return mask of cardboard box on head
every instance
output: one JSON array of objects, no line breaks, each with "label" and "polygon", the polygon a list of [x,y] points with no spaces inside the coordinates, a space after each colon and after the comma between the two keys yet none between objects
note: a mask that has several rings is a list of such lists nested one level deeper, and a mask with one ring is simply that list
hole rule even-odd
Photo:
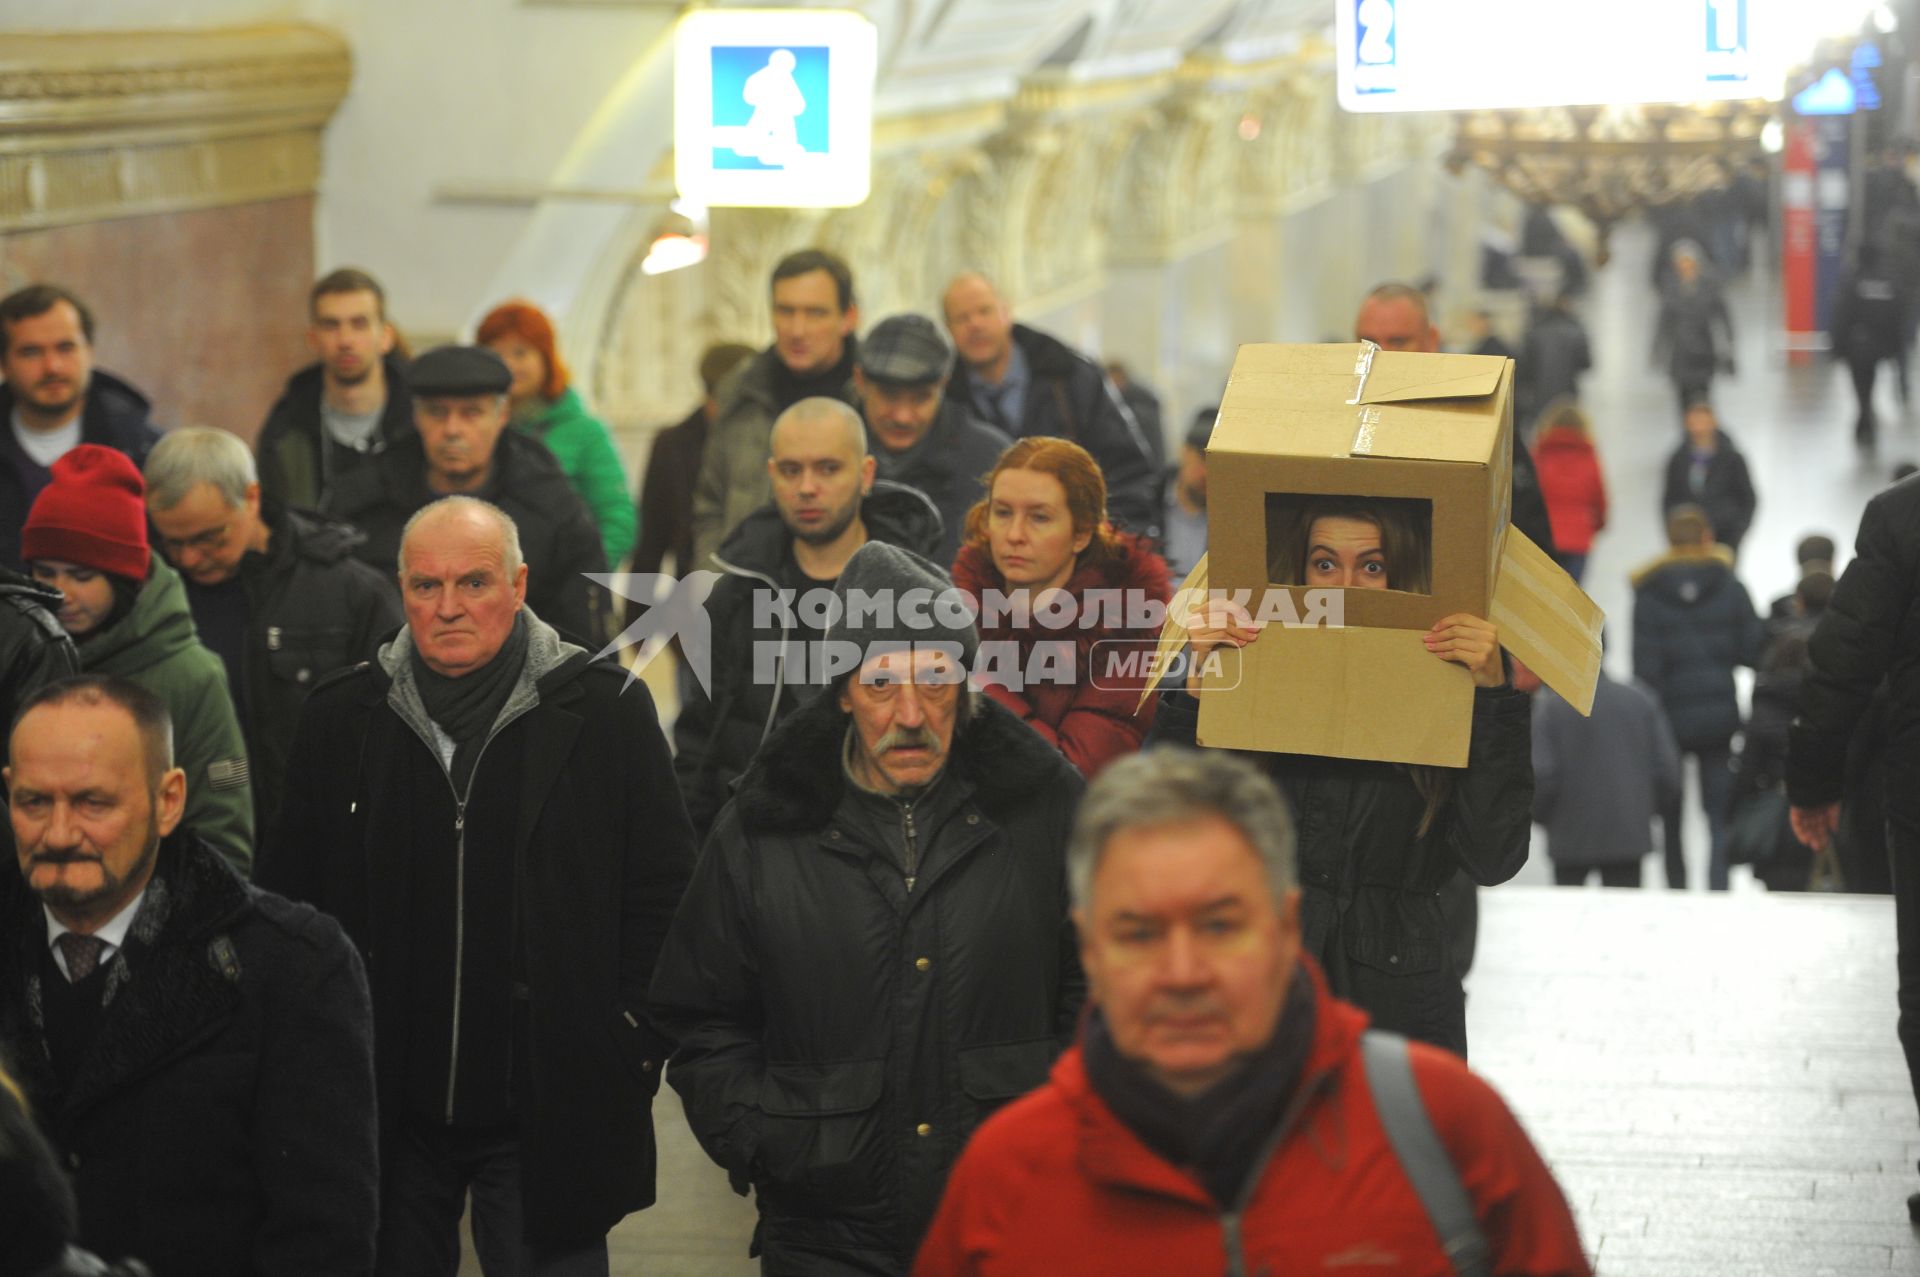
[{"label": "cardboard box on head", "polygon": [[[1485,617],[1496,626],[1502,644],[1584,714],[1590,711],[1600,662],[1601,611],[1564,572],[1510,523],[1513,361],[1487,356],[1397,353],[1360,343],[1309,346],[1251,345],[1240,347],[1208,448],[1209,553],[1187,585],[1249,594],[1256,613],[1267,590],[1291,595],[1290,616],[1343,612],[1341,625],[1269,626],[1240,653],[1232,675],[1203,679],[1197,740],[1206,746],[1456,767],[1467,764],[1474,687],[1468,670],[1428,653],[1421,637],[1436,621],[1459,612]],[[1304,544],[1289,555],[1282,543],[1301,536],[1317,496],[1344,506],[1369,501],[1410,514],[1404,524],[1431,526],[1423,571],[1404,571],[1384,589],[1345,588],[1339,610],[1316,607],[1304,580],[1272,581],[1274,566],[1305,559]],[[1176,610],[1170,612],[1162,650],[1186,641]]]}]

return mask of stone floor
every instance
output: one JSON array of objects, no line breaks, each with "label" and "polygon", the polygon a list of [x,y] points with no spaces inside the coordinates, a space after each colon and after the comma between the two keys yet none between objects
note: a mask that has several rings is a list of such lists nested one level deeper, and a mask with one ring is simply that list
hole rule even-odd
[{"label": "stone floor", "polygon": [[[1728,896],[1702,892],[1704,831],[1696,814],[1689,837],[1692,892],[1554,890],[1541,846],[1514,884],[1484,892],[1480,956],[1469,986],[1473,1064],[1507,1096],[1563,1182],[1603,1277],[1788,1277],[1920,1270],[1920,1232],[1905,1223],[1904,1195],[1919,1187],[1920,1128],[1894,1033],[1892,914],[1885,899],[1770,896],[1740,869]],[[1776,350],[1777,299],[1759,278],[1730,290],[1741,345],[1741,376],[1715,387],[1723,422],[1747,454],[1762,501],[1740,570],[1759,606],[1794,585],[1793,543],[1810,530],[1829,531],[1848,554],[1860,509],[1896,461],[1920,457],[1920,436],[1883,386],[1885,432],[1879,451],[1863,456],[1851,444],[1852,396],[1841,371],[1823,362],[1790,368]],[[1681,435],[1669,385],[1648,366],[1652,320],[1646,235],[1626,231],[1584,308],[1597,364],[1584,389],[1611,491],[1614,514],[1591,559],[1586,586],[1611,616],[1610,669],[1630,672],[1630,570],[1664,548],[1658,505],[1664,460]],[[661,1148],[659,1205],[625,1222],[612,1237],[616,1274],[746,1277],[757,1270],[744,1256],[754,1214],[692,1142],[670,1091],[654,1107]],[[665,693],[662,662],[647,680]]]}]

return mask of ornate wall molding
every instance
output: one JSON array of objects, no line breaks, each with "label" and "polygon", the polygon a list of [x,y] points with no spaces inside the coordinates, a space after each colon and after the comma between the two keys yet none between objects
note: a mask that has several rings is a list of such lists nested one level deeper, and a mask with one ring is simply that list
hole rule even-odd
[{"label": "ornate wall molding", "polygon": [[321,132],[344,96],[352,73],[346,42],[317,27],[290,24],[218,30],[0,35],[0,233],[137,215],[253,202],[315,192],[319,181]]},{"label": "ornate wall molding", "polygon": [[813,244],[843,253],[855,271],[863,327],[900,310],[936,313],[945,281],[963,268],[993,276],[1017,311],[1040,312],[1092,295],[1107,285],[1109,269],[1166,266],[1228,241],[1248,221],[1274,220],[1323,200],[1341,185],[1367,182],[1433,149],[1429,130],[1382,120],[1351,121],[1335,107],[1329,50],[1309,43],[1258,62],[1233,61],[1216,48],[1197,52],[1179,65],[1112,81],[1086,81],[1050,68],[1030,77],[1004,102],[894,117],[878,125],[873,194],[859,207],[828,212],[722,209],[712,212],[710,257],[700,266],[668,277],[644,277],[629,262],[609,261],[616,279],[598,346],[596,400],[609,422],[627,426],[664,420],[693,400],[692,367],[702,345],[713,339],[765,343],[770,329],[766,280],[780,255]]}]

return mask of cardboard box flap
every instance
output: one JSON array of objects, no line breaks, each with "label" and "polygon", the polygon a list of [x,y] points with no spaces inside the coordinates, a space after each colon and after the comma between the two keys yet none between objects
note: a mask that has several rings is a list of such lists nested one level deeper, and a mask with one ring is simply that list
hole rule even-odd
[{"label": "cardboard box flap", "polygon": [[1195,605],[1204,606],[1208,585],[1208,556],[1203,553],[1185,580],[1177,589],[1167,610],[1156,648],[1157,658],[1154,664],[1154,670],[1146,684],[1136,705],[1136,712],[1157,692],[1173,655],[1186,646],[1188,631],[1183,622],[1191,599]]},{"label": "cardboard box flap", "polygon": [[1495,393],[1508,361],[1499,356],[1410,354],[1376,350],[1353,399],[1357,403],[1377,404],[1460,398],[1485,398]]},{"label": "cardboard box flap", "polygon": [[1591,712],[1601,661],[1601,632],[1605,614],[1555,562],[1516,528],[1509,528],[1505,540],[1489,619],[1499,629],[1500,643],[1584,716]]}]

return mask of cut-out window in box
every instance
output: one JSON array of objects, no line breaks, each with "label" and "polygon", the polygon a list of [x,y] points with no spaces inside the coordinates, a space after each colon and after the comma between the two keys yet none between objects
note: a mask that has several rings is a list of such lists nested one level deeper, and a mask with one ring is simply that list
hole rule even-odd
[{"label": "cut-out window in box", "polygon": [[1432,594],[1432,501],[1424,499],[1271,492],[1266,498],[1267,561],[1272,585],[1317,588],[1372,588],[1417,595]]}]

